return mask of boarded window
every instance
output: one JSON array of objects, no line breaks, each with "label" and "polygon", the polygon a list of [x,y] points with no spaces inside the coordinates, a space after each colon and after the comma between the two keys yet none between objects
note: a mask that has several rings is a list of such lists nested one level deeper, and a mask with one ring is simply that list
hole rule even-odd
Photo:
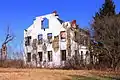
[{"label": "boarded window", "polygon": [[42,44],[43,42],[43,36],[44,35],[40,34],[38,36],[38,45]]},{"label": "boarded window", "polygon": [[25,37],[25,46],[29,46],[29,44],[30,46],[31,36],[27,36],[29,37]]},{"label": "boarded window", "polygon": [[59,48],[59,36],[54,36],[54,38],[52,46],[54,50],[54,52],[57,52]]},{"label": "boarded window", "polygon": [[31,62],[31,53],[27,53],[27,62]]},{"label": "boarded window", "polygon": [[52,51],[48,51],[48,61],[52,61]]},{"label": "boarded window", "polygon": [[61,60],[64,61],[66,60],[66,50],[61,50]]},{"label": "boarded window", "polygon": [[42,52],[38,52],[39,58],[40,63],[42,60],[42,56],[43,56]]},{"label": "boarded window", "polygon": [[52,33],[48,33],[47,35],[48,43],[52,43]]}]

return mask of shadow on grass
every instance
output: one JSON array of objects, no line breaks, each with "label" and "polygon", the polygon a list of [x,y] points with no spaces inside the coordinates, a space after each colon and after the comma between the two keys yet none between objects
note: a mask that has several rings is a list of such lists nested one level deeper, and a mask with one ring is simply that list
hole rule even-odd
[{"label": "shadow on grass", "polygon": [[83,76],[72,75],[68,75],[72,77],[72,80],[120,80],[120,78],[108,77],[101,77],[95,76],[91,77]]}]

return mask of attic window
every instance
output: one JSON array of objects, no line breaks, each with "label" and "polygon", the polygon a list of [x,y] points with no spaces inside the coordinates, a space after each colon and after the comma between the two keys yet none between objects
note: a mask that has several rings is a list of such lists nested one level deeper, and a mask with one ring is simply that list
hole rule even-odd
[{"label": "attic window", "polygon": [[47,18],[44,18],[43,22],[42,20],[42,27],[40,28],[44,29],[49,28],[49,20]]}]

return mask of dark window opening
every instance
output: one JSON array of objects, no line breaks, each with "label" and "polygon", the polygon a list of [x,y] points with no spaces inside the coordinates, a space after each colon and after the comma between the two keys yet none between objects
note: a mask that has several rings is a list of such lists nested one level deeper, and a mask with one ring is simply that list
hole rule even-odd
[{"label": "dark window opening", "polygon": [[40,63],[42,60],[42,56],[43,56],[42,52],[38,52],[39,58]]},{"label": "dark window opening", "polygon": [[89,54],[87,50],[86,52],[86,56]]},{"label": "dark window opening", "polygon": [[61,50],[61,60],[64,61],[66,60],[66,50]]},{"label": "dark window opening", "polygon": [[31,62],[31,53],[27,53],[27,62]]},{"label": "dark window opening", "polygon": [[48,51],[48,60],[49,62],[52,61],[52,51]]},{"label": "dark window opening", "polygon": [[44,18],[43,22],[42,20],[42,25],[41,29],[44,29],[49,28],[49,20],[46,18]]},{"label": "dark window opening", "polygon": [[81,51],[81,61],[83,61],[83,51]]},{"label": "dark window opening", "polygon": [[47,35],[48,43],[52,43],[52,33],[48,33]]},{"label": "dark window opening", "polygon": [[27,36],[29,37],[25,37],[25,46],[29,46],[30,44],[31,36]]},{"label": "dark window opening", "polygon": [[75,56],[76,58],[78,54],[78,50],[75,50]]},{"label": "dark window opening", "polygon": [[65,41],[66,39],[66,32],[65,31],[61,31],[60,33],[61,41]]},{"label": "dark window opening", "polygon": [[40,34],[38,36],[38,45],[42,44],[43,42],[43,36],[44,35]]}]

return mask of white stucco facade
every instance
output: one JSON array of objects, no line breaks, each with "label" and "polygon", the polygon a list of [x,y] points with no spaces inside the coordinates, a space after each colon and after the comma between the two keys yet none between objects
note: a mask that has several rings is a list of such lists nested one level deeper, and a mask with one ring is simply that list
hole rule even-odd
[{"label": "white stucco facade", "polygon": [[[71,22],[63,22],[63,21],[59,19],[59,17],[56,12],[53,12],[53,13],[42,16],[38,16],[33,22],[33,23],[28,29],[24,30],[24,50],[25,52],[24,57],[25,63],[31,65],[39,67],[57,67],[64,66],[64,62],[68,59],[67,58],[73,57],[71,56],[75,55],[75,50],[79,49],[79,54],[82,51],[84,57],[82,58],[85,58],[85,55],[87,51],[89,51],[86,46],[78,46],[76,42],[73,40],[74,36],[74,34],[70,29],[70,35],[71,55],[68,55],[67,44],[68,43],[67,36],[67,30],[71,27]],[[48,21],[48,25],[47,23],[48,28],[44,29],[43,30],[44,24],[43,26],[44,19],[47,19]],[[40,35],[40,40],[42,41],[39,45],[38,42],[39,40],[38,35]],[[64,38],[62,40],[61,35],[62,34]],[[56,45],[54,42],[55,40],[57,43]],[[33,45],[34,45],[35,49],[33,49]],[[50,37],[50,39],[47,38]],[[26,41],[28,40],[29,38],[29,41]],[[33,44],[34,42],[36,44]],[[26,39],[27,37],[27,40]]]}]

